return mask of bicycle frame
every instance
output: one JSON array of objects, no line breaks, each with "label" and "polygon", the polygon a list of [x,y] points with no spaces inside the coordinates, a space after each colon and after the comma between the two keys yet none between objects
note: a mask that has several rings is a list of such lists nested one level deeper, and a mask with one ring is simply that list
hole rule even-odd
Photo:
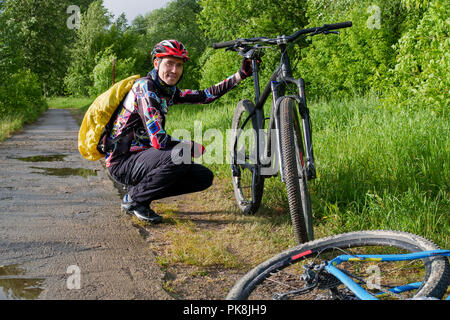
[{"label": "bicycle frame", "polygon": [[[281,154],[281,138],[279,133],[280,123],[280,118],[279,109],[282,99],[286,97],[292,98],[297,102],[298,110],[302,121],[303,135],[302,135],[305,152],[306,168],[310,179],[315,178],[315,170],[309,112],[306,102],[305,83],[302,78],[297,79],[293,78],[289,58],[285,44],[280,44],[281,54],[281,61],[279,66],[274,72],[265,87],[262,94],[260,94],[259,74],[258,65],[255,57],[248,57],[252,59],[255,99],[255,109],[254,111],[259,129],[264,129],[264,112],[263,107],[269,96],[272,92],[272,108],[269,123],[267,141],[264,147],[264,153],[260,154],[260,132],[256,129],[257,153],[257,167],[265,166],[272,167],[271,155],[272,137],[270,133],[275,129],[277,142],[277,154],[280,161],[280,168],[281,178],[284,183],[283,161]],[[290,84],[296,85],[298,91],[298,95],[284,96],[286,86]],[[249,117],[253,116],[252,112]]]},{"label": "bicycle frame", "polygon": [[[386,294],[385,292],[381,292],[375,295],[375,296],[369,293],[338,268],[336,266],[343,262],[360,261],[403,261],[420,259],[429,258],[440,255],[443,256],[450,256],[450,250],[433,250],[429,251],[424,251],[407,254],[397,254],[375,255],[341,255],[326,263],[325,270],[337,278],[361,300],[379,300],[376,296],[380,296]],[[409,284],[392,288],[389,291],[393,293],[399,293],[419,288],[422,282],[417,282],[415,283]],[[445,299],[450,301],[450,296]]]},{"label": "bicycle frame", "polygon": [[[245,123],[256,113],[256,119],[252,119],[252,122],[257,122],[257,128],[256,132],[257,138],[257,161],[256,168],[259,172],[262,167],[267,167],[262,165],[260,149],[260,135],[259,130],[264,128],[264,117],[263,106],[271,92],[273,93],[273,102],[268,131],[268,142],[265,147],[264,157],[270,160],[271,130],[274,129],[278,130],[280,126],[279,115],[278,111],[281,100],[278,100],[284,95],[285,85],[290,84],[295,84],[298,88],[298,94],[290,97],[297,101],[299,114],[301,115],[303,126],[303,133],[304,145],[306,156],[306,174],[309,179],[315,179],[315,171],[309,114],[306,103],[304,80],[302,78],[298,79],[293,79],[289,58],[287,53],[288,43],[293,43],[301,36],[311,36],[319,34],[339,34],[336,30],[351,27],[353,22],[348,21],[332,24],[325,24],[320,27],[309,28],[297,31],[293,34],[289,36],[282,35],[272,39],[264,37],[245,39],[239,39],[212,44],[214,49],[226,48],[230,50],[238,51],[240,55],[252,60],[254,85],[255,91],[255,106],[254,110],[248,110],[250,114]],[[255,43],[264,43],[272,45],[278,45],[281,50],[281,62],[279,66],[272,75],[261,95],[260,94],[259,80],[257,62],[260,57],[258,50],[263,46],[246,47],[249,44]],[[277,133],[278,147],[278,155],[281,160],[280,137]],[[283,183],[285,181],[283,171],[283,163],[280,163]],[[281,71],[281,76],[277,76],[279,71]],[[277,175],[272,173],[263,175]],[[272,166],[271,160],[268,166]]]}]

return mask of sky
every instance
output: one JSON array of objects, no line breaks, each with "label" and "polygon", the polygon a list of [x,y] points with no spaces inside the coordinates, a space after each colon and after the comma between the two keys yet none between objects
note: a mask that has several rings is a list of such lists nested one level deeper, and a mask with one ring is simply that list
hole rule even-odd
[{"label": "sky", "polygon": [[115,20],[123,12],[124,12],[130,25],[134,18],[140,14],[144,15],[146,13],[159,8],[165,7],[167,3],[171,1],[171,0],[116,0],[103,0],[103,4],[105,8],[107,8],[109,12],[113,14]]}]

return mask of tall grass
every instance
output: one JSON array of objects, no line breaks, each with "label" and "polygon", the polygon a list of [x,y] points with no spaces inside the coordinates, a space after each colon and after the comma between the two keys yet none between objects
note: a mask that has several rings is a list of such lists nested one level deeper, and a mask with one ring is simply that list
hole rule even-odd
[{"label": "tall grass", "polygon": [[[438,114],[426,109],[402,109],[386,107],[375,95],[327,102],[320,101],[309,104],[313,127],[313,140],[318,178],[310,183],[311,196],[316,234],[321,236],[355,230],[386,228],[411,232],[430,238],[443,247],[450,247],[449,165],[450,161],[449,120],[446,111]],[[205,133],[209,129],[216,129],[222,133],[222,144],[226,146],[226,130],[230,129],[232,117],[236,101],[229,95],[210,105],[178,105],[170,108],[166,124],[169,135],[177,129],[185,129],[191,133],[191,139],[203,139],[193,132]],[[262,208],[264,214],[272,212],[288,212],[286,190],[279,177],[266,179]],[[51,107],[61,107],[78,108],[84,112],[92,101],[88,98],[74,101],[56,98],[48,102]],[[205,164],[219,177],[230,181],[230,168],[224,158],[222,163]],[[213,141],[201,140],[208,150]],[[269,112],[270,106],[266,106],[266,116]],[[287,216],[282,223],[290,221]]]},{"label": "tall grass", "polygon": [[24,123],[24,119],[23,115],[19,114],[20,115],[10,115],[0,118],[0,142],[10,137],[14,132],[22,127]]},{"label": "tall grass", "polygon": [[75,116],[82,119],[84,114],[94,99],[95,98],[81,97],[76,98],[72,97],[50,97],[45,99],[39,108],[31,108],[14,113],[10,115],[4,115],[0,116],[0,142],[8,138],[16,131],[22,128],[26,124],[34,121],[39,118],[41,114],[49,108],[52,109],[72,109]]},{"label": "tall grass", "polygon": [[24,125],[29,124],[36,120],[40,117],[42,113],[46,111],[48,107],[44,100],[42,100],[42,104],[38,104],[32,107],[26,107],[22,109],[19,108],[10,113],[0,114],[0,142],[1,142],[8,138],[17,131],[21,129]]},{"label": "tall grass", "polygon": [[47,98],[47,103],[50,109],[82,109],[86,112],[88,106],[90,105],[95,98],[85,97],[51,97]]},{"label": "tall grass", "polygon": [[448,120],[425,109],[392,111],[383,106],[375,96],[331,103],[319,103],[311,107],[318,126],[315,141],[319,178],[311,185],[316,203],[315,219],[327,220],[327,227],[336,232],[351,230],[372,228],[384,228],[408,231],[426,236],[445,246],[449,246],[449,205],[448,192],[449,170],[449,153]]},{"label": "tall grass", "polygon": [[[386,228],[411,232],[428,237],[444,247],[450,247],[449,198],[449,120],[445,113],[438,115],[426,109],[414,110],[387,108],[375,95],[328,102],[316,102],[309,105],[312,119],[314,148],[318,178],[310,184],[315,226],[322,234],[331,234],[354,230]],[[167,132],[182,128],[194,132],[194,121],[200,121],[203,132],[212,128],[221,130],[224,139],[230,126],[235,103],[225,97],[212,105],[190,106],[174,106],[170,109],[166,125]],[[269,210],[287,210],[287,199],[284,186],[278,177],[266,180],[263,207]],[[225,164],[208,164],[218,177],[230,177],[229,165]],[[208,150],[208,142],[203,142]]]},{"label": "tall grass", "polygon": [[92,103],[95,99],[95,97],[47,97],[47,103],[50,109],[69,109],[77,121],[80,125],[83,121],[84,115],[89,108]]}]

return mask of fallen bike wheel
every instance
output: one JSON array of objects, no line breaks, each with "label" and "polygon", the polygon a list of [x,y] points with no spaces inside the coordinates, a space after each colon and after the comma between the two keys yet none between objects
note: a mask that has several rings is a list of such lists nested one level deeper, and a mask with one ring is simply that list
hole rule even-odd
[{"label": "fallen bike wheel", "polygon": [[[333,276],[324,271],[314,275],[312,266],[320,265],[321,261],[329,261],[340,254],[398,254],[439,249],[433,242],[416,235],[402,232],[378,230],[379,231],[362,231],[337,235],[305,243],[285,251],[262,263],[246,274],[236,283],[227,296],[228,300],[240,300],[253,299],[262,300],[275,299],[320,300],[327,299],[352,300],[357,299],[355,295],[343,285]],[[338,266],[341,270],[349,275],[361,285],[364,289],[373,294],[384,292],[379,299],[408,299],[426,296],[440,299],[446,292],[449,279],[449,266],[447,257],[438,256],[420,260],[396,262],[365,261],[355,262],[346,262]],[[389,289],[401,285],[422,282],[415,290],[399,293],[389,291]]]},{"label": "fallen bike wheel", "polygon": [[257,144],[257,132],[258,128],[256,116],[253,112],[254,108],[254,104],[248,100],[241,100],[238,104],[235,110],[232,122],[231,159],[232,179],[236,200],[239,207],[245,214],[252,214],[256,213],[260,206],[264,187],[264,178],[260,173],[257,160],[258,155]]}]

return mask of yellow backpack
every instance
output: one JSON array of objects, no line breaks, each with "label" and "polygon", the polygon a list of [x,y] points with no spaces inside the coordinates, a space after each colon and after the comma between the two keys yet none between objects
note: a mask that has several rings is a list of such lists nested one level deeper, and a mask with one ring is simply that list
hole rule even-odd
[{"label": "yellow backpack", "polygon": [[78,149],[82,156],[87,160],[96,161],[106,156],[100,152],[97,147],[103,132],[120,103],[131,89],[135,81],[141,77],[138,75],[134,75],[115,84],[108,90],[97,97],[86,112],[79,131],[78,140]]}]

